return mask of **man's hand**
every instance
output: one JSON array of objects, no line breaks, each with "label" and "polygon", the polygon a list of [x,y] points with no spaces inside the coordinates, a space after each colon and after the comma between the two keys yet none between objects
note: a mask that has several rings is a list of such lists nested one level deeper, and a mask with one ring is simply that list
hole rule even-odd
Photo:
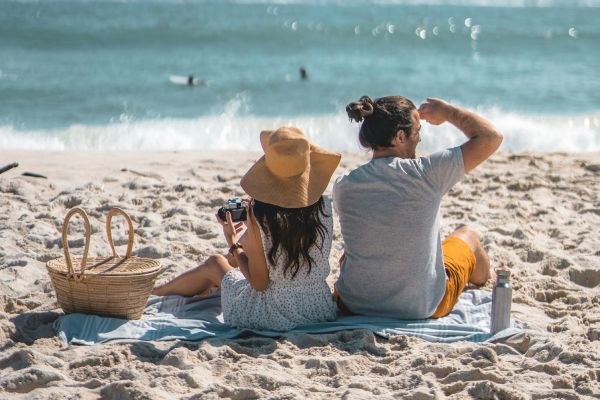
[{"label": "man's hand", "polygon": [[448,121],[462,131],[469,140],[461,146],[465,172],[469,172],[491,156],[499,147],[502,142],[503,136],[491,123],[480,116],[465,109],[459,108],[439,99],[428,98],[426,103],[422,104],[418,110],[420,118],[434,125],[438,125],[444,122]]},{"label": "man's hand", "polygon": [[427,101],[425,103],[421,104],[418,110],[420,118],[433,125],[439,125],[447,121],[449,121],[456,109],[452,105],[445,101],[440,99],[432,98],[427,98]]}]

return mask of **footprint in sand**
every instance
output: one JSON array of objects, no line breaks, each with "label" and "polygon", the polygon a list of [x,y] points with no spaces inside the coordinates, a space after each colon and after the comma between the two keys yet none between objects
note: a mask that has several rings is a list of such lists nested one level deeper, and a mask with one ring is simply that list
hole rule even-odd
[{"label": "footprint in sand", "polygon": [[519,255],[521,260],[528,263],[536,263],[542,261],[544,257],[544,252],[538,250],[532,249],[527,249],[526,251],[522,251]]},{"label": "footprint in sand", "polygon": [[536,291],[534,296],[535,300],[547,303],[551,303],[558,299],[564,299],[568,297],[569,292],[565,290],[542,290],[540,291]]},{"label": "footprint in sand", "polygon": [[0,378],[0,388],[1,388],[8,392],[19,393],[27,393],[36,389],[45,387],[56,384],[56,381],[64,381],[66,380],[65,376],[48,368],[39,367],[32,367],[24,370],[17,371]]},{"label": "footprint in sand", "polygon": [[172,350],[160,361],[159,365],[169,365],[178,369],[183,370],[194,369],[194,357],[192,352],[188,349],[184,347],[179,347]]},{"label": "footprint in sand", "polygon": [[551,255],[544,257],[543,267],[541,273],[547,276],[557,276],[560,270],[568,268],[572,264],[566,259],[562,258]]},{"label": "footprint in sand", "polygon": [[571,281],[581,286],[592,288],[596,287],[600,282],[600,270],[588,269],[582,269],[584,270],[576,269],[569,269],[569,277]]},{"label": "footprint in sand", "polygon": [[35,355],[32,350],[25,349],[21,349],[12,353],[10,356],[0,359],[0,369],[10,368],[9,367],[16,371],[25,368],[30,367],[36,363]]},{"label": "footprint in sand", "polygon": [[554,268],[547,264],[545,264],[541,272],[544,275],[549,276],[553,276],[553,277],[558,275],[558,271]]},{"label": "footprint in sand", "polygon": [[600,325],[598,326],[593,326],[588,329],[587,334],[587,338],[591,341],[600,341]]}]

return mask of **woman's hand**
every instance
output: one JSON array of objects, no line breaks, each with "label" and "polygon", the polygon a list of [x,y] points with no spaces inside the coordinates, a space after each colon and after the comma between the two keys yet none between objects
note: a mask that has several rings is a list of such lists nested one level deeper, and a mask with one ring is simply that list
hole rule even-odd
[{"label": "woman's hand", "polygon": [[244,229],[244,224],[241,222],[239,222],[234,225],[231,216],[231,212],[227,211],[226,214],[226,222],[221,219],[216,213],[217,220],[222,227],[224,236],[227,242],[228,246],[231,246],[238,241],[237,235]]},{"label": "woman's hand", "polygon": [[245,222],[247,230],[248,239],[252,240],[256,243],[262,243],[262,240],[259,227],[253,211],[253,199],[248,198],[246,204],[246,220]]}]

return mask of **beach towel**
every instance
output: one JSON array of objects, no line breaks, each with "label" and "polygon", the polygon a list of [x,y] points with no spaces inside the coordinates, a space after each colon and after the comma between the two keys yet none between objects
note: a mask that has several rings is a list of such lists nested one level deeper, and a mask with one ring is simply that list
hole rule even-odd
[{"label": "beach towel", "polygon": [[306,333],[310,334],[327,333],[345,330],[366,329],[380,336],[388,338],[398,335],[408,335],[418,337],[431,342],[442,342],[446,343],[460,341],[484,342],[500,340],[523,331],[512,323],[511,327],[494,335],[490,334],[491,292],[476,290],[467,290],[461,295],[457,304],[450,314],[440,319],[410,320],[399,320],[390,318],[358,315],[340,316],[334,321],[299,326],[287,333],[274,331],[232,328],[224,323],[221,311],[219,292],[204,298],[189,298],[177,296],[161,297],[151,296],[141,320],[127,320],[84,314],[70,314],[59,317],[53,325],[62,340],[75,344],[90,345],[118,340],[132,340],[155,341],[180,340],[195,341],[213,337],[224,338],[234,338],[250,332],[257,335],[272,337],[280,337],[290,333]]}]

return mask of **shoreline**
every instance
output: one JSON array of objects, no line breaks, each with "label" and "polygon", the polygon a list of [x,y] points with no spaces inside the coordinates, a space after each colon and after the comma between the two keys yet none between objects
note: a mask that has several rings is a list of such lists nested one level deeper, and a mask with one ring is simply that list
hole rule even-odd
[{"label": "shoreline", "polygon": [[[53,335],[52,323],[60,313],[44,262],[62,255],[59,230],[67,210],[79,205],[89,213],[93,229],[89,256],[109,254],[103,226],[107,206],[120,206],[130,213],[136,227],[136,248],[168,268],[159,278],[161,282],[191,267],[214,252],[227,248],[213,214],[227,198],[240,195],[239,178],[261,153],[232,151],[99,152],[3,150],[1,166],[16,161],[20,166],[0,175],[0,344],[0,398],[22,399],[34,397],[95,398],[171,398],[264,397],[309,398],[398,396],[410,394],[421,398],[498,396],[511,399],[557,397],[584,398],[600,391],[600,239],[600,153],[499,153],[464,178],[442,201],[443,237],[463,222],[472,225],[488,239],[493,266],[505,265],[512,269],[513,315],[534,330],[504,343],[475,343],[433,344],[406,336],[385,340],[363,330],[272,339],[255,337],[230,340],[116,343],[86,347],[66,345]],[[339,271],[336,261],[343,247],[336,217],[328,283],[332,284]],[[345,153],[334,178],[369,159],[369,153]],[[71,250],[79,255],[83,245],[77,222],[68,237],[78,242]],[[118,244],[126,236],[122,223],[115,220],[115,233]],[[21,176],[26,171],[47,175],[48,180]]]}]

